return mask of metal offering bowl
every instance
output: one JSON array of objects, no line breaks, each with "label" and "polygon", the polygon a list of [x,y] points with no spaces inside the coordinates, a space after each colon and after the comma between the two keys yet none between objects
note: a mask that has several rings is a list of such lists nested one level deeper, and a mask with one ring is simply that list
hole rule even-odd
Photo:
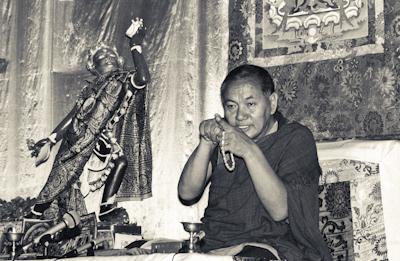
[{"label": "metal offering bowl", "polygon": [[6,239],[10,242],[16,242],[20,241],[23,235],[23,233],[17,232],[12,232],[10,231],[5,233],[6,237]]},{"label": "metal offering bowl", "polygon": [[185,231],[190,233],[191,232],[200,232],[202,230],[203,224],[204,223],[188,222],[181,222]]}]

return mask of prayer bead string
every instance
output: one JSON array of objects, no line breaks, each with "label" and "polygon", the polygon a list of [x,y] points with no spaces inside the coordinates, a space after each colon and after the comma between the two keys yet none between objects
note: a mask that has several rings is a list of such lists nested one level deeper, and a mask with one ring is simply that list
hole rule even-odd
[{"label": "prayer bead string", "polygon": [[[223,157],[223,160],[224,164],[228,171],[232,172],[235,168],[235,160],[232,152],[226,152],[224,145],[225,141],[225,131],[223,131],[222,134],[222,138],[220,144],[221,153]],[[231,164],[229,163],[228,158],[229,156]]]}]

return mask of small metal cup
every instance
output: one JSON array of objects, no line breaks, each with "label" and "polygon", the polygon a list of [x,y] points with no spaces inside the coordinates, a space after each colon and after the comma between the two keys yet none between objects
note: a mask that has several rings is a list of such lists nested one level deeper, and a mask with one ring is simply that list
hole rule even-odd
[{"label": "small metal cup", "polygon": [[199,233],[202,229],[203,225],[203,223],[189,222],[181,222],[185,231],[189,233],[190,237],[189,238],[188,252],[190,253],[199,252],[199,250],[197,246],[196,248],[196,244],[199,234]]},{"label": "small metal cup", "polygon": [[11,256],[11,260],[15,260],[16,256],[16,247],[18,242],[20,242],[23,235],[23,233],[17,232],[16,233],[15,228],[12,228],[12,229],[6,232],[5,233],[6,239],[10,242],[12,243],[12,249]]}]

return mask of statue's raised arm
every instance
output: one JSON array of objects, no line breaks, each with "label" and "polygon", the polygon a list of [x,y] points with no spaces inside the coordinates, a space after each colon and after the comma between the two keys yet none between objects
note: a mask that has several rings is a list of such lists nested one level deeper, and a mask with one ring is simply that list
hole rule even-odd
[{"label": "statue's raised arm", "polygon": [[137,88],[143,88],[150,80],[150,75],[147,64],[145,61],[142,51],[142,46],[144,38],[146,33],[146,29],[143,23],[142,19],[137,18],[132,21],[131,26],[127,29],[126,36],[130,38],[129,42],[136,73],[135,74],[132,80],[132,85]]}]

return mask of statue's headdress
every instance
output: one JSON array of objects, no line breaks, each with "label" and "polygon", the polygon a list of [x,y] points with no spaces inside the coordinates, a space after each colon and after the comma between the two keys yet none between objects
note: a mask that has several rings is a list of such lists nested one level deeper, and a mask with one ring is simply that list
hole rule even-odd
[{"label": "statue's headdress", "polygon": [[114,52],[117,57],[118,64],[119,68],[121,68],[122,69],[124,65],[124,58],[119,55],[115,46],[109,46],[101,42],[95,46],[88,50],[87,61],[87,62],[86,66],[89,71],[97,75],[98,74],[95,63],[93,59],[96,54],[99,50],[106,49],[110,51]]}]

